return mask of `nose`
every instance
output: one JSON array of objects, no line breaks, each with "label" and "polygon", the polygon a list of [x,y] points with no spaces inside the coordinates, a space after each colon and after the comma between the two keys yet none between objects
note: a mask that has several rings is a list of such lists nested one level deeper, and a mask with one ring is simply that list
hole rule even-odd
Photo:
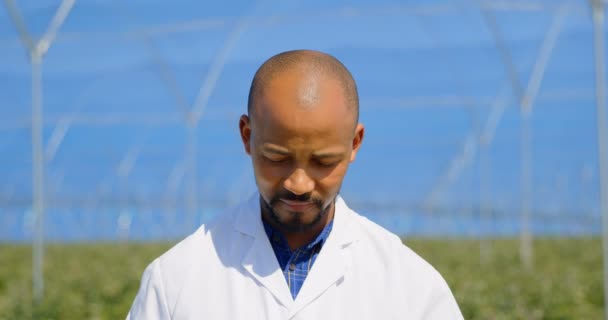
[{"label": "nose", "polygon": [[297,195],[305,194],[313,191],[314,187],[314,182],[308,175],[305,170],[300,168],[296,168],[291,174],[284,182],[284,188]]}]

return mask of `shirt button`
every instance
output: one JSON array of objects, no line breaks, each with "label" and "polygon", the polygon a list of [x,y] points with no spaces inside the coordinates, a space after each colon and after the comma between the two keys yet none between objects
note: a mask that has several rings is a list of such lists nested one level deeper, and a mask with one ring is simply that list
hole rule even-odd
[{"label": "shirt button", "polygon": [[295,264],[291,263],[293,264],[290,264],[289,269],[290,271],[294,271],[296,268]]}]

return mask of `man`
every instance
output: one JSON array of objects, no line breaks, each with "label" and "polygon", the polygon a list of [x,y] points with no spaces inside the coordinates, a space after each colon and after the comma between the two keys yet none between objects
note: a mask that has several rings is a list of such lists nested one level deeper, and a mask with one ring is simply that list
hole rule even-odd
[{"label": "man", "polygon": [[267,60],[255,74],[249,94],[248,114],[241,117],[239,127],[244,148],[252,161],[258,192],[236,208],[228,210],[211,223],[201,226],[197,231],[150,264],[144,273],[139,291],[127,319],[462,319],[462,315],[446,283],[435,269],[401,243],[399,238],[348,208],[345,202],[338,194],[350,162],[354,161],[364,137],[364,126],[358,122],[358,96],[355,83],[349,71],[334,57],[320,52],[299,50],[281,53]]}]

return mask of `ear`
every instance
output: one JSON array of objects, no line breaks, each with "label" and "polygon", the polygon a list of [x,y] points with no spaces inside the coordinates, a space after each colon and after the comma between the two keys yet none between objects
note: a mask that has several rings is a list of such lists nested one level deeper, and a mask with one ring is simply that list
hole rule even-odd
[{"label": "ear", "polygon": [[352,162],[355,160],[357,152],[358,152],[363,140],[364,136],[365,129],[363,124],[359,123],[356,127],[355,132],[352,143],[352,150],[350,158],[350,162]]},{"label": "ear", "polygon": [[248,116],[243,114],[240,118],[239,125],[240,134],[245,151],[249,156],[251,153],[250,141],[251,139],[251,131],[250,120]]}]

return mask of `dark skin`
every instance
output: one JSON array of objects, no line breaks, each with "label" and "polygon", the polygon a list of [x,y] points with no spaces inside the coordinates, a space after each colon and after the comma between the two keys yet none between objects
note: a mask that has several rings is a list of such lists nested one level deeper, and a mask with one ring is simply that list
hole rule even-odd
[{"label": "dark skin", "polygon": [[335,209],[334,201],[340,189],[350,163],[354,161],[364,136],[364,126],[356,121],[355,113],[345,97],[343,88],[338,80],[330,75],[299,68],[292,69],[280,72],[265,86],[263,92],[256,100],[250,114],[241,116],[239,126],[244,149],[251,157],[257,186],[261,196],[262,218],[283,234],[293,251],[313,241],[333,218]]}]

